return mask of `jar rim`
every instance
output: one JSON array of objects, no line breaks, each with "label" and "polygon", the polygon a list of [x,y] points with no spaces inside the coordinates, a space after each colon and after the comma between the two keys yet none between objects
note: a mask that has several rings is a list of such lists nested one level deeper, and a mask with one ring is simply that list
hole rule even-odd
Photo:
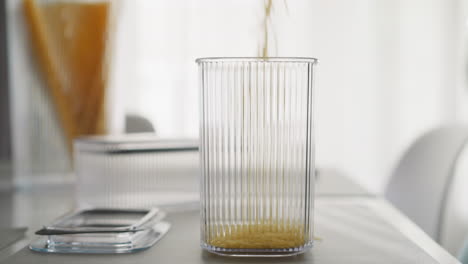
[{"label": "jar rim", "polygon": [[310,63],[314,64],[318,63],[318,59],[310,57],[205,57],[201,58],[198,58],[194,61],[198,64],[208,62],[287,62],[306,63]]}]

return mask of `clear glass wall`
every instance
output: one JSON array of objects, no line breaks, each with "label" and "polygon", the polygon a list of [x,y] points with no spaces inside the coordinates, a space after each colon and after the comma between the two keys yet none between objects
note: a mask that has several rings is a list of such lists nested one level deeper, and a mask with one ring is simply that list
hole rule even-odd
[{"label": "clear glass wall", "polygon": [[201,95],[201,129],[200,133],[202,180],[201,184],[202,218],[202,247],[217,254],[244,255],[288,255],[302,252],[311,246],[313,239],[313,188],[314,184],[313,93],[313,76],[316,60],[308,58],[207,58],[197,60],[200,69]]}]

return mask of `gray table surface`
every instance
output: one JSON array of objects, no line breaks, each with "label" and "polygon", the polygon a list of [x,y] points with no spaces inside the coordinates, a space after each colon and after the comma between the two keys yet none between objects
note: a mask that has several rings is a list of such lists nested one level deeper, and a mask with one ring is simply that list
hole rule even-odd
[{"label": "gray table surface", "polygon": [[167,218],[173,225],[166,237],[153,247],[141,253],[116,255],[41,254],[30,251],[26,246],[34,237],[33,232],[74,207],[70,193],[72,189],[56,188],[19,190],[1,195],[0,206],[3,211],[10,212],[9,217],[2,214],[0,226],[27,226],[29,229],[25,238],[0,251],[0,263],[110,263],[114,264],[127,263],[291,263],[427,263],[459,263],[456,259],[439,246],[417,227],[388,203],[380,198],[369,194],[365,190],[335,171],[324,171],[319,177],[316,189],[315,216],[315,235],[321,239],[316,240],[313,249],[302,255],[284,258],[233,258],[221,257],[202,251],[199,245],[199,217],[197,209],[169,213]]},{"label": "gray table surface", "polygon": [[0,227],[0,250],[7,247],[24,237],[25,233],[27,230],[27,228],[14,228]]}]

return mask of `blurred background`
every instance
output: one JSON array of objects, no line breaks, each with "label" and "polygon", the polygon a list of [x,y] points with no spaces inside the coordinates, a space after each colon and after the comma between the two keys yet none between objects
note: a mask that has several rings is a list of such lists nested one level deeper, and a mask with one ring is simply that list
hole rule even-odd
[{"label": "blurred background", "polygon": [[[1,188],[73,182],[72,165],[68,153],[71,138],[78,135],[153,132],[160,138],[198,138],[198,72],[195,59],[199,57],[259,56],[264,40],[265,2],[246,0],[230,1],[208,0],[135,0],[110,1],[102,6],[103,1],[39,1],[25,13],[22,0],[1,1],[0,50],[0,126]],[[467,64],[468,0],[332,0],[326,1],[312,0],[275,1],[267,23],[269,56],[312,57],[319,59],[315,96],[316,162],[318,168],[333,168],[347,175],[372,193],[384,194],[402,156],[412,143],[426,133],[440,127],[466,123],[468,119]],[[75,82],[82,75],[90,76],[90,83],[97,79],[96,89],[101,91],[94,95],[69,92],[89,84]],[[79,2],[96,3],[96,9],[86,13],[66,4]],[[83,60],[81,66],[71,65],[64,58],[67,53]],[[52,4],[43,18],[35,16],[35,8],[42,7]],[[74,42],[94,47],[93,52],[72,47]],[[47,90],[57,88],[66,91],[63,95],[49,96]],[[68,103],[60,103],[60,97],[67,97]],[[61,43],[68,43],[69,50],[63,48]]]},{"label": "blurred background", "polygon": [[[316,83],[316,118],[317,164],[341,169],[373,192],[382,192],[392,169],[405,148],[417,137],[429,129],[467,119],[466,64],[467,4],[464,0],[402,1],[347,1],[336,0],[332,1],[274,1],[270,22],[271,40],[270,56],[308,56],[320,59],[320,66]],[[125,133],[125,116],[137,115],[149,120],[160,137],[198,137],[198,86],[195,58],[209,56],[257,56],[263,40],[264,1],[226,1],[204,0],[158,1],[150,0],[124,1],[113,2],[113,16],[108,45],[109,60],[106,98],[108,133]],[[31,126],[42,126],[23,120],[39,114],[46,120],[48,115],[30,111],[38,107],[28,90],[38,78],[31,52],[26,52],[30,43],[21,8],[22,1],[10,0],[4,4],[8,33],[3,35],[3,56],[8,56],[8,64],[3,66],[2,104],[3,125],[10,120],[11,136],[8,129],[2,129],[2,157],[16,156],[15,149],[22,148],[28,137],[43,136],[39,130],[31,130]],[[5,70],[9,70],[10,91],[5,91],[8,81]]]}]

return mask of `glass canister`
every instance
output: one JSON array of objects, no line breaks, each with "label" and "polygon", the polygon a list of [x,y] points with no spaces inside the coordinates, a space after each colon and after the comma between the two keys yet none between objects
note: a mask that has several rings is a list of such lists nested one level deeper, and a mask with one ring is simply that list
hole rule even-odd
[{"label": "glass canister", "polygon": [[74,160],[76,180],[76,205],[80,208],[115,208],[136,209],[158,207],[165,210],[186,209],[198,204],[199,194],[198,140],[190,139],[161,139],[152,134],[138,134],[98,136],[83,137],[75,140],[74,153]]},{"label": "glass canister", "polygon": [[72,142],[77,137],[85,135],[107,134],[109,117],[107,109],[108,78],[113,18],[113,1],[109,0],[8,0],[8,21],[9,61],[11,89],[13,149],[15,172],[15,180],[18,184],[53,183],[73,180],[72,173]]},{"label": "glass canister", "polygon": [[197,60],[200,74],[201,98],[200,154],[201,166],[201,245],[205,250],[222,255],[239,256],[284,256],[302,253],[312,246],[313,238],[314,153],[313,96],[314,71],[317,60],[312,58],[202,58]]}]

